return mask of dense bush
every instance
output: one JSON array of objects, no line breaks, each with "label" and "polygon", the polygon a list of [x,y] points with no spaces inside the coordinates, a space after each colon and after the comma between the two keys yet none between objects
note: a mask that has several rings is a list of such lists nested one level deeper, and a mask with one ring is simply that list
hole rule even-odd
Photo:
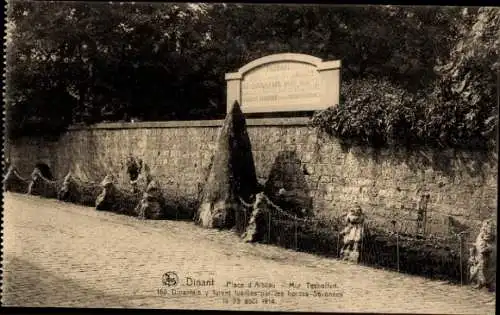
[{"label": "dense bush", "polygon": [[367,144],[376,147],[399,145],[408,147],[419,145],[473,149],[484,150],[492,147],[495,143],[491,123],[496,121],[496,104],[492,102],[475,103],[463,101],[456,94],[446,95],[442,92],[430,92],[427,96],[423,93],[413,94],[382,79],[361,79],[344,85],[342,89],[342,102],[337,106],[333,106],[324,111],[317,112],[311,120],[311,124],[328,134],[352,143]]},{"label": "dense bush", "polygon": [[361,79],[342,85],[342,102],[337,106],[333,106],[314,115],[312,121],[312,125],[319,128],[329,134],[340,138],[362,143],[367,143],[377,146],[384,145],[400,139],[413,137],[416,125],[408,122],[418,121],[413,114],[417,112],[409,107],[414,104],[414,97],[403,89],[394,86],[387,81],[372,79]]}]

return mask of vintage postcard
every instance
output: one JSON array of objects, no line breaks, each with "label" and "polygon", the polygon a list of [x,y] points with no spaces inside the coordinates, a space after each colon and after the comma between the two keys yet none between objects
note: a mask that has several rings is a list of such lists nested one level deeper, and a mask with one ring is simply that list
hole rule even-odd
[{"label": "vintage postcard", "polygon": [[467,314],[495,314],[497,229],[498,107],[500,84],[500,9],[495,7],[373,6],[270,4],[17,1],[7,1],[5,38],[2,246],[1,307],[44,307],[337,312]]}]

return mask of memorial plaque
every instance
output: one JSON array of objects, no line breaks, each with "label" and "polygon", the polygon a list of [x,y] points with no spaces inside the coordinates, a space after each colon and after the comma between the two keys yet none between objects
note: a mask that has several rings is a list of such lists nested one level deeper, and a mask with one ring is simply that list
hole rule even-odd
[{"label": "memorial plaque", "polygon": [[226,74],[227,86],[227,111],[236,100],[241,104],[243,113],[258,113],[292,111],[310,111],[324,109],[330,106],[338,104],[340,88],[340,61],[332,61],[324,62],[320,59],[309,55],[288,53],[271,55],[255,60],[240,68],[238,72]]}]

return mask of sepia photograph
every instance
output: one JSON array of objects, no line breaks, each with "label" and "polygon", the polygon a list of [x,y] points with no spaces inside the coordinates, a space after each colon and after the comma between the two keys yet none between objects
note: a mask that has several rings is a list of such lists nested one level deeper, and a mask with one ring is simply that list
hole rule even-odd
[{"label": "sepia photograph", "polygon": [[357,313],[460,314],[496,314],[498,139],[498,112],[500,96],[500,7],[297,4],[50,1],[9,0],[5,6],[4,85],[1,293],[1,308],[77,308]]}]

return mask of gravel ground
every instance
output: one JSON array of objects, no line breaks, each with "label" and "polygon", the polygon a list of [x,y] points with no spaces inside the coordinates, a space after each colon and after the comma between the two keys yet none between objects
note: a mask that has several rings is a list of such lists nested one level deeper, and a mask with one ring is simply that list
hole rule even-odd
[{"label": "gravel ground", "polygon": [[[245,244],[233,233],[203,229],[190,222],[172,221],[141,221],[135,218],[97,211],[92,208],[26,195],[6,193],[4,197],[4,258],[3,262],[2,305],[7,306],[167,308],[200,309],[333,311],[434,313],[495,314],[495,294],[456,285],[352,264],[262,244]],[[162,284],[162,275],[173,270],[178,275],[178,284],[173,287]],[[187,278],[205,280],[205,286],[189,286]],[[326,283],[324,288],[311,286]]]}]

